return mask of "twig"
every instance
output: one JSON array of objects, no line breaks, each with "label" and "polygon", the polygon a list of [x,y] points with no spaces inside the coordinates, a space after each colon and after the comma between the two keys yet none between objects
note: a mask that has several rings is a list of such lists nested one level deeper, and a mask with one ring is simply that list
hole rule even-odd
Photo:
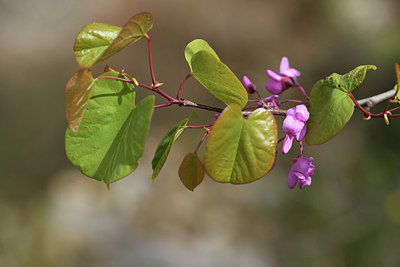
[{"label": "twig", "polygon": [[391,98],[395,95],[396,91],[394,88],[383,93],[370,97],[359,100],[357,100],[358,103],[368,111],[370,110],[376,105],[386,100]]}]

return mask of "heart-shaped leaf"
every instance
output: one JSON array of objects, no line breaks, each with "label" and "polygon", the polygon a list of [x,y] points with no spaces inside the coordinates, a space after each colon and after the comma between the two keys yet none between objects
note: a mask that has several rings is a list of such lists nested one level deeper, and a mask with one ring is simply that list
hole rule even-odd
[{"label": "heart-shaped leaf", "polygon": [[109,58],[131,44],[143,38],[146,38],[146,33],[152,29],[152,17],[150,13],[143,12],[145,13],[140,13],[132,17],[122,28],[116,26],[100,23],[91,23],[86,25],[77,36],[74,47],[76,60],[81,67],[88,68]]},{"label": "heart-shaped leaf", "polygon": [[314,85],[310,95],[309,109],[310,117],[307,123],[307,133],[305,139],[306,143],[310,145],[316,145],[325,143],[338,134],[338,132],[342,129],[352,116],[354,109],[354,104],[348,94],[357,87],[364,81],[367,71],[371,69],[375,70],[377,68],[372,65],[362,65],[343,75],[337,74],[335,73],[329,76],[324,80],[320,80]]},{"label": "heart-shaped leaf", "polygon": [[[112,79],[98,79],[94,84],[91,98],[79,129],[76,134],[68,127],[65,138],[66,153],[71,162],[86,175],[101,181],[108,185],[126,176],[135,170],[138,164],[138,160],[142,155],[153,112],[154,99],[153,95],[144,99],[135,106],[135,92],[131,90],[130,84]],[[114,72],[102,74],[105,76],[124,77]]]},{"label": "heart-shaped leaf", "polygon": [[187,123],[189,120],[189,118],[183,120],[179,123],[173,128],[169,131],[158,146],[155,153],[154,157],[152,161],[153,174],[152,177],[153,181],[156,178],[164,164],[168,156],[170,151],[173,144],[183,132],[186,128]]},{"label": "heart-shaped leaf", "polygon": [[85,112],[92,90],[94,82],[92,74],[89,69],[82,69],[74,74],[67,83],[65,90],[66,105],[65,108],[66,117],[68,124],[72,131],[76,133],[79,127],[81,121]]},{"label": "heart-shaped leaf", "polygon": [[204,50],[209,52],[212,54],[219,60],[219,58],[217,54],[216,53],[206,41],[201,39],[195,39],[188,44],[185,49],[185,58],[188,63],[191,70],[192,70],[191,60],[194,54],[196,54],[196,53]]},{"label": "heart-shaped leaf", "polygon": [[198,158],[197,154],[193,153],[188,153],[184,158],[179,168],[179,176],[182,182],[185,186],[187,188],[192,191],[201,183],[204,177],[204,168],[201,162]]},{"label": "heart-shaped leaf", "polygon": [[277,125],[274,116],[268,111],[262,108],[256,110],[247,119],[243,119],[240,106],[236,105],[230,105],[226,109],[216,121],[211,131],[208,141],[204,163],[206,172],[210,177],[219,182],[238,184],[248,183],[256,180],[266,175],[273,166],[275,160],[277,140]]},{"label": "heart-shaped leaf", "polygon": [[309,110],[310,114],[310,118],[307,122],[307,133],[305,139],[306,143],[310,145],[316,145],[325,143],[338,134],[338,133],[345,125],[352,116],[354,109],[354,104],[349,96],[344,92],[326,85],[323,80],[321,80],[315,84],[310,94]]},{"label": "heart-shaped leaf", "polygon": [[226,105],[237,104],[242,108],[247,104],[248,98],[247,92],[239,80],[227,66],[223,63],[213,54],[207,51],[203,50],[193,55],[191,59],[192,73],[194,77],[214,95],[220,100],[226,104]]}]

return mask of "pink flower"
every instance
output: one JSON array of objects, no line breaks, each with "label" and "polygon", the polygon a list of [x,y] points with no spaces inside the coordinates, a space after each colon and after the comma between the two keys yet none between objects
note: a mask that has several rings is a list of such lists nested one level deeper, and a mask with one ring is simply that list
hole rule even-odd
[{"label": "pink flower", "polygon": [[252,94],[255,93],[256,89],[256,85],[250,81],[250,80],[247,76],[243,76],[243,84],[245,88],[248,93],[248,94]]},{"label": "pink flower", "polygon": [[299,105],[293,108],[292,108],[287,111],[285,120],[284,120],[282,128],[287,133],[284,139],[283,144],[282,153],[285,154],[289,151],[292,145],[293,140],[295,137],[297,141],[301,141],[305,137],[306,131],[306,122],[309,118],[309,113],[305,105]]},{"label": "pink flower", "polygon": [[300,76],[301,74],[298,70],[289,67],[289,63],[288,59],[289,58],[283,57],[280,64],[280,72],[276,73],[268,69],[267,69],[266,73],[272,80],[267,82],[266,84],[266,88],[270,93],[275,94],[280,94],[285,90],[291,87],[297,83],[296,78]]},{"label": "pink flower", "polygon": [[313,157],[305,158],[307,157],[302,157],[295,158],[292,166],[288,174],[287,180],[289,188],[293,188],[298,184],[300,189],[307,185],[308,187],[311,183],[311,176],[314,175],[315,167],[312,163],[314,159]]}]

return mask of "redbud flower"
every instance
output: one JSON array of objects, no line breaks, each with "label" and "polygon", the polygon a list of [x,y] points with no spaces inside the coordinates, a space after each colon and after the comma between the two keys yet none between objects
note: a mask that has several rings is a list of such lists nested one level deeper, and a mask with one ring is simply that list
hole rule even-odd
[{"label": "redbud flower", "polygon": [[248,94],[252,94],[255,93],[256,89],[256,85],[250,81],[250,80],[247,76],[243,76],[243,84],[245,88],[248,93]]},{"label": "redbud flower", "polygon": [[296,82],[296,78],[300,76],[301,74],[298,70],[289,67],[289,62],[287,57],[283,57],[280,64],[280,70],[279,74],[267,69],[266,73],[272,80],[267,82],[266,84],[266,88],[270,93],[275,94],[280,94],[285,90],[293,86]]},{"label": "redbud flower", "polygon": [[315,169],[315,167],[312,163],[314,159],[313,157],[306,158],[301,156],[302,157],[295,158],[293,162],[293,164],[288,174],[287,181],[289,188],[293,188],[298,184],[300,189],[307,185],[308,187],[311,183],[311,177],[314,173]]},{"label": "redbud flower", "polygon": [[284,120],[282,128],[287,133],[284,139],[283,144],[282,153],[285,154],[289,151],[292,145],[293,140],[295,137],[297,141],[301,141],[305,137],[306,131],[306,122],[309,118],[309,113],[305,105],[299,105],[293,108],[292,108],[287,111],[285,120]]}]

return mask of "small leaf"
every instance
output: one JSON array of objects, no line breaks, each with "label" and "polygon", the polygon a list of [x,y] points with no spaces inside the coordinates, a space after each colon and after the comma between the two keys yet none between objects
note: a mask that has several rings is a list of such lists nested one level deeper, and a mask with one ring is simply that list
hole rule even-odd
[{"label": "small leaf", "polygon": [[376,70],[376,66],[372,65],[363,65],[357,67],[344,75],[339,75],[341,74],[334,73],[326,78],[325,83],[325,85],[329,86],[336,89],[340,90],[344,92],[349,93],[355,89],[357,87],[364,81],[366,74],[366,73],[369,69]]},{"label": "small leaf", "polygon": [[70,127],[72,131],[76,133],[78,129],[87,107],[92,90],[94,82],[92,74],[89,69],[82,69],[74,74],[67,83],[65,90],[66,105],[65,108],[66,118]]},{"label": "small leaf", "polygon": [[[150,125],[151,118],[153,113],[154,97],[153,95],[144,99],[135,106],[135,92],[131,90],[130,84],[111,79],[97,79],[94,85],[91,98],[77,134],[72,132],[71,128],[67,128],[65,140],[66,153],[71,162],[83,173],[88,176],[104,182],[108,185],[128,175],[136,169],[139,159],[143,153],[144,145]],[[124,77],[114,72],[110,72],[103,74],[105,76]]]},{"label": "small leaf", "polygon": [[220,61],[216,56],[209,52],[202,50],[191,57],[192,72],[194,77],[213,94],[220,100],[226,104],[226,105],[237,104],[242,108],[247,104],[248,98],[247,92],[240,81],[226,65]]},{"label": "small leaf", "polygon": [[180,179],[185,186],[187,188],[192,191],[201,183],[204,177],[204,168],[201,162],[198,158],[197,154],[192,153],[188,153],[184,158],[180,166],[178,171]]},{"label": "small leaf", "polygon": [[204,50],[209,52],[212,54],[219,60],[219,58],[217,54],[216,53],[205,40],[199,39],[195,39],[188,44],[185,49],[185,58],[188,63],[191,70],[192,70],[191,60],[194,54],[196,54],[196,53]]},{"label": "small leaf", "polygon": [[86,25],[77,36],[74,47],[75,55],[77,61],[80,66],[84,68],[89,68],[109,58],[131,44],[143,38],[146,38],[146,33],[152,29],[152,17],[150,13],[139,13],[131,18],[122,28],[116,26],[100,23],[91,23]]},{"label": "small leaf", "polygon": [[152,179],[154,180],[157,176],[165,163],[170,151],[172,146],[174,143],[183,132],[186,128],[187,123],[189,120],[189,118],[183,120],[179,123],[173,128],[169,131],[158,146],[155,153],[154,157],[152,161],[152,166],[153,172]]},{"label": "small leaf", "polygon": [[212,129],[208,140],[204,164],[206,172],[210,177],[218,182],[237,184],[242,184],[254,181],[266,175],[272,168],[275,160],[277,140],[277,126],[274,116],[268,111],[262,108],[258,109],[251,114],[248,119],[244,120],[242,116],[241,108],[237,105],[229,105],[217,120]]}]

